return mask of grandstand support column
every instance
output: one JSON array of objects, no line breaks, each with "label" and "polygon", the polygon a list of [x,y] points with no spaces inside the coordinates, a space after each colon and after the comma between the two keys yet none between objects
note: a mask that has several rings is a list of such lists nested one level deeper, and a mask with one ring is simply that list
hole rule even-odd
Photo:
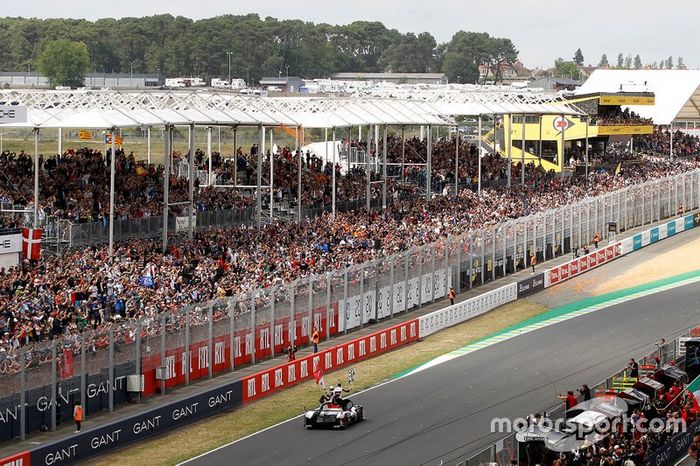
[{"label": "grandstand support column", "polygon": [[521,185],[524,186],[525,184],[525,154],[526,132],[526,115],[527,114],[523,113],[522,118],[522,123],[521,158]]},{"label": "grandstand support column", "polygon": [[[493,150],[495,156],[497,153],[497,130],[496,126],[497,126],[496,114],[493,114],[492,128],[493,132]],[[504,132],[504,141],[505,139],[505,130]]]},{"label": "grandstand support column", "polygon": [[300,145],[299,134],[299,129],[298,125],[295,129],[295,152],[297,156],[298,167],[297,180],[297,199],[298,221],[301,221],[302,215],[302,161],[303,155],[301,151]]},{"label": "grandstand support column", "polygon": [[426,199],[429,200],[431,199],[432,169],[432,125],[428,125],[427,140],[427,153],[426,176]]},{"label": "grandstand support column", "polygon": [[459,191],[458,187],[459,183],[459,148],[460,142],[459,127],[458,125],[454,128],[456,129],[455,148],[455,173],[454,177],[455,187],[455,196],[458,195]]},{"label": "grandstand support column", "polygon": [[[161,338],[160,345],[161,349],[160,354],[160,368],[167,373],[166,358],[166,314],[160,314],[160,326]],[[160,381],[160,391],[163,396],[166,394],[166,379],[162,378]],[[167,158],[167,152],[166,154],[166,160]]]},{"label": "grandstand support column", "polygon": [[[169,181],[171,143],[172,126],[168,124],[165,126],[164,139],[164,169],[163,173],[164,181],[163,216],[163,236],[162,247],[163,251],[167,251],[168,241],[168,224],[169,202]],[[163,383],[162,387],[164,392],[165,385]],[[164,355],[162,359],[162,364],[164,364]]]},{"label": "grandstand support column", "polygon": [[384,125],[383,140],[382,171],[382,209],[386,211],[387,205],[387,139],[388,125],[386,124]]},{"label": "grandstand support column", "polygon": [[274,141],[273,128],[270,128],[270,166],[270,177],[269,182],[270,184],[269,189],[270,203],[269,207],[271,224],[274,217],[274,210],[273,212],[274,204]]},{"label": "grandstand support column", "polygon": [[34,128],[34,190],[33,209],[33,213],[34,227],[38,227],[39,221],[38,213],[39,209],[39,141],[39,128]]},{"label": "grandstand support column", "polygon": [[208,170],[208,185],[211,187],[213,184],[212,161],[212,145],[211,136],[212,128],[208,126],[206,130],[207,136],[207,148]]},{"label": "grandstand support column", "polygon": [[405,181],[405,126],[402,125],[401,128],[402,154],[401,152],[401,180],[403,184]]},{"label": "grandstand support column", "polygon": [[372,133],[370,124],[367,133],[367,148],[365,152],[366,172],[366,209],[368,213],[371,208],[371,166],[370,162],[371,146],[371,135]]},{"label": "grandstand support column", "polygon": [[504,140],[506,141],[507,147],[508,168],[507,175],[507,187],[509,191],[511,187],[512,171],[512,126],[513,114],[508,114],[508,130],[506,135],[505,130],[505,119],[504,122]]},{"label": "grandstand support column", "polygon": [[150,166],[151,163],[151,126],[147,127],[147,162]]},{"label": "grandstand support column", "polygon": [[62,146],[62,128],[58,128],[57,131],[57,137],[58,153],[58,157],[61,158],[63,153]]},{"label": "grandstand support column", "polygon": [[543,120],[542,115],[539,115],[539,131],[538,150],[539,166],[541,166],[541,161],[543,148],[542,131],[542,124]]},{"label": "grandstand support column", "polygon": [[261,125],[259,127],[259,145],[257,153],[256,184],[256,226],[259,230],[261,228],[262,204],[262,195],[261,191],[262,179],[262,161],[265,139],[265,127]]},{"label": "grandstand support column", "polygon": [[[374,126],[374,144],[377,155],[379,154],[379,127],[376,123]],[[377,172],[378,170],[378,162],[377,164]]]},{"label": "grandstand support column", "polygon": [[[233,126],[233,138],[234,160],[234,176],[233,185],[235,189],[238,181],[238,177],[237,162],[238,158],[237,149],[238,151],[237,142],[237,126]],[[221,159],[221,129],[219,126],[218,130],[219,134],[218,150],[219,148],[219,156]]]},{"label": "grandstand support column", "polygon": [[424,127],[422,124],[420,127],[420,140],[423,141],[424,137]]},{"label": "grandstand support column", "polygon": [[116,148],[115,144],[116,136],[116,128],[112,128],[110,167],[110,189],[109,222],[109,257],[113,257],[114,243],[114,214],[115,192],[115,172]]},{"label": "grandstand support column", "polygon": [[[482,116],[478,114],[478,145],[477,149],[478,169],[478,177],[477,175],[478,183],[478,194],[482,193],[481,192],[481,174],[482,170],[481,165],[481,155],[482,133]],[[495,137],[495,131],[494,133],[494,139]]]},{"label": "grandstand support column", "polygon": [[[556,161],[559,163],[557,164],[563,167],[564,166],[565,158],[565,136],[566,126],[563,126],[561,132],[561,152],[560,159]],[[566,118],[564,114],[561,115],[563,121],[565,121],[565,117]]]},{"label": "grandstand support column", "polygon": [[189,160],[188,164],[189,194],[188,221],[188,238],[191,242],[193,238],[194,224],[194,183],[195,173],[194,166],[195,160],[194,156],[195,148],[195,125],[191,124],[189,127]]},{"label": "grandstand support column", "polygon": [[585,146],[584,150],[585,164],[585,174],[586,180],[588,179],[589,167],[589,125],[588,116],[584,117],[585,125]]},{"label": "grandstand support column", "polygon": [[669,155],[671,160],[673,160],[673,154],[674,156],[673,149],[673,141],[674,137],[673,132],[674,131],[673,126],[673,122],[671,122],[670,125],[669,130],[670,134],[670,138]]},{"label": "grandstand support column", "polygon": [[332,142],[333,146],[332,157],[332,218],[335,219],[336,213],[336,149],[337,151],[336,142],[336,133],[335,126],[332,130]]},{"label": "grandstand support column", "polygon": [[[52,400],[51,405],[50,413],[51,417],[50,426],[50,430],[55,433],[56,429],[56,407],[58,399],[57,384],[57,354],[56,343],[54,342],[51,346],[51,393],[50,400]],[[107,385],[111,385],[112,381],[110,378],[110,383]]]},{"label": "grandstand support column", "polygon": [[[141,338],[142,322],[137,320],[136,324],[135,339],[135,374],[141,379],[141,361],[142,357],[141,350]],[[141,403],[141,391],[139,391],[137,397],[138,395],[138,403]]]}]

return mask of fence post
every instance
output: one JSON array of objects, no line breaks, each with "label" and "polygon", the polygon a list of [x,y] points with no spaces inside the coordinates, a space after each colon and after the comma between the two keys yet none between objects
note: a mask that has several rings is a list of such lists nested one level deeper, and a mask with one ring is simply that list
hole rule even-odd
[{"label": "fence post", "polygon": [[495,280],[496,271],[496,267],[495,242],[496,231],[495,227],[491,227],[491,247],[492,251],[491,258],[491,272],[492,280]]},{"label": "fence post", "polygon": [[422,308],[422,302],[423,270],[423,252],[422,247],[418,246],[417,248],[418,254],[418,263],[419,269],[418,278],[419,276],[418,285],[418,309]]},{"label": "fence post", "polygon": [[360,263],[359,266],[360,293],[360,315],[359,324],[360,328],[363,328],[363,324],[365,308],[365,294],[364,285],[365,279],[364,281],[365,275],[365,263]]},{"label": "fence post", "polygon": [[346,336],[348,332],[348,320],[349,316],[348,309],[348,268],[346,267],[344,271],[344,285],[343,294],[344,298],[343,305],[344,332]]},{"label": "fence post", "polygon": [[213,360],[214,362],[213,353],[213,304],[209,304],[207,309],[208,315],[208,371],[208,377],[210,380],[213,376]]},{"label": "fence post", "polygon": [[[271,296],[270,303],[271,315],[270,332],[272,336],[271,353],[271,357],[274,358],[275,356],[275,352],[276,336],[275,331],[276,297],[276,293],[275,295],[276,288],[273,288],[271,292],[270,291]],[[284,348],[281,349],[284,351]],[[282,343],[283,346],[283,340]]]},{"label": "fence post", "polygon": [[389,257],[390,267],[390,288],[388,304],[389,304],[390,319],[393,319],[394,315],[394,278],[395,280],[394,273],[394,268],[395,256],[393,255]]},{"label": "fence post", "polygon": [[109,388],[108,392],[109,412],[113,412],[114,408],[114,346],[114,333],[113,326],[110,326],[109,331]]},{"label": "fence post", "polygon": [[435,301],[435,281],[436,253],[435,248],[428,248],[431,254],[431,265],[430,286],[431,284],[430,297],[431,303]]},{"label": "fence post", "polygon": [[469,288],[472,289],[473,287],[472,275],[475,275],[474,264],[474,258],[475,256],[474,251],[474,247],[473,232],[470,231],[468,234],[469,236],[469,263],[468,276]]},{"label": "fence post", "polygon": [[[141,380],[141,327],[141,322],[139,319],[136,323],[135,348],[135,373],[138,377],[139,381]],[[141,395],[143,388],[139,382],[140,389],[138,393],[138,402],[141,403]]]},{"label": "fence post", "polygon": [[507,236],[508,228],[508,223],[507,221],[501,224],[501,228],[503,236],[502,243],[502,255],[503,259],[502,268],[503,277],[507,276],[507,244],[508,234]]},{"label": "fence post", "polygon": [[332,308],[331,295],[332,291],[331,286],[331,274],[327,272],[326,277],[326,324],[325,341],[329,340],[330,328],[330,324],[334,313]]},{"label": "fence post", "polygon": [[529,261],[528,250],[528,222],[529,216],[522,218],[523,225],[524,223],[523,230],[523,269],[527,269]]},{"label": "fence post", "polygon": [[[166,313],[161,314],[161,357],[160,366],[165,368],[166,360]],[[162,377],[161,382],[161,394],[164,395],[166,394],[166,379]]]},{"label": "fence post", "polygon": [[[251,360],[252,364],[256,364],[256,358],[255,354],[256,346],[256,310],[255,295],[255,291],[251,291],[251,339],[252,343]],[[245,346],[247,349],[247,340]]]},{"label": "fence post", "polygon": [[87,407],[86,378],[86,344],[84,334],[81,334],[80,340],[81,340],[80,368],[80,390],[81,395],[80,399],[81,405],[83,408],[83,419],[86,420],[88,415],[89,415]]},{"label": "fence post", "polygon": [[450,285],[451,277],[450,269],[449,264],[449,259],[450,243],[455,239],[451,236],[449,236],[445,239],[443,252],[444,256],[444,283],[445,297],[448,294]]},{"label": "fence post", "polygon": [[235,362],[234,364],[235,355],[235,309],[233,305],[233,298],[228,299],[229,315],[229,340],[230,366],[230,370],[232,373],[235,369]]},{"label": "fence post", "polygon": [[50,428],[53,433],[56,429],[56,406],[58,401],[57,392],[57,354],[55,342],[52,341],[51,347],[52,357],[51,382],[51,409],[50,411],[51,415],[51,419]]},{"label": "fence post", "polygon": [[184,355],[184,368],[183,370],[185,378],[185,385],[189,387],[190,381],[190,362],[191,358],[190,351],[190,309],[188,306],[185,310],[185,347],[183,357]]},{"label": "fence post", "polygon": [[314,282],[314,275],[310,275],[308,279],[308,309],[309,307],[308,315],[308,324],[306,327],[307,337],[310,345],[311,343],[312,330],[315,325],[313,321],[314,318],[313,313],[314,298],[313,300]]},{"label": "fence post", "polygon": [[465,237],[464,233],[457,236],[457,256],[456,275],[455,273],[456,280],[455,287],[458,294],[462,292],[462,284],[461,279],[463,259],[463,252]]},{"label": "fence post", "polygon": [[409,309],[408,302],[408,296],[409,290],[408,292],[409,285],[408,287],[409,279],[409,258],[411,253],[409,249],[406,253],[404,261],[404,299],[405,309],[406,313]]},{"label": "fence post", "polygon": [[20,439],[25,441],[26,435],[26,359],[26,351],[21,351],[19,355],[20,357]]},{"label": "fence post", "polygon": [[645,184],[642,184],[640,188],[641,192],[641,225],[643,226],[645,223],[645,197],[646,192],[645,188]]}]

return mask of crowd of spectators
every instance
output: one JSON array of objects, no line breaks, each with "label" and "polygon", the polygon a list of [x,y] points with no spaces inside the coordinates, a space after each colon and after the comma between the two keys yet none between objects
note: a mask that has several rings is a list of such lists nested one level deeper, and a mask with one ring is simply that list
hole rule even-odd
[{"label": "crowd of spectators", "polygon": [[[18,267],[0,270],[0,351],[4,360],[21,346],[66,336],[72,338],[88,328],[98,331],[113,323],[137,318],[154,319],[161,313],[175,311],[187,305],[284,283],[312,274],[324,273],[429,243],[441,238],[574,202],[581,199],[697,167],[697,160],[672,161],[650,158],[630,171],[592,173],[588,179],[577,177],[555,177],[532,164],[528,165],[528,183],[523,186],[485,188],[480,194],[468,189],[461,191],[458,196],[437,196],[433,199],[395,200],[385,212],[357,210],[338,213],[335,220],[329,213],[297,223],[277,223],[258,229],[248,226],[210,229],[196,232],[193,241],[176,242],[163,254],[159,240],[134,240],[117,245],[111,259],[105,246],[94,246],[57,256],[47,255],[38,262],[23,261]],[[148,173],[155,173],[155,168],[132,162],[132,157],[120,156],[119,171],[138,173],[140,167]],[[92,209],[62,193],[54,201],[61,199],[68,204],[62,210]],[[68,177],[69,183],[83,183],[65,169],[56,177]],[[84,154],[95,159],[95,172],[101,172],[101,156]],[[294,158],[285,152],[282,158],[291,166]],[[22,154],[14,159],[20,164],[30,158]],[[88,198],[102,208],[99,196]],[[95,183],[95,192],[103,193]],[[125,200],[130,193],[121,193]],[[55,189],[64,190],[59,183]],[[495,165],[503,164],[495,158]]]},{"label": "crowd of spectators", "polygon": [[[635,149],[642,151],[668,156],[670,154],[671,134],[667,129],[657,129],[650,135],[635,137],[634,143]],[[682,131],[676,131],[673,135],[673,152],[675,156],[680,156],[684,157],[691,156],[697,156],[700,152],[700,138]]]},{"label": "crowd of spectators", "polygon": [[653,120],[649,118],[644,118],[627,108],[623,110],[617,106],[599,106],[598,114],[591,117],[591,124],[601,126],[628,126],[651,125],[653,124]]}]

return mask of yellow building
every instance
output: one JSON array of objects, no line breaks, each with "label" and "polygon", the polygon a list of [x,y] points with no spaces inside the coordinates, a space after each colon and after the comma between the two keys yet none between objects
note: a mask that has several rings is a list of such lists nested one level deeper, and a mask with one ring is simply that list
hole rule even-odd
[{"label": "yellow building", "polygon": [[[562,171],[571,156],[583,161],[587,140],[589,151],[589,159],[593,153],[602,153],[609,142],[617,140],[628,140],[633,136],[650,134],[654,131],[652,122],[632,115],[621,107],[631,105],[655,105],[654,93],[596,93],[574,96],[565,103],[573,104],[582,111],[582,115],[524,115],[524,124],[522,115],[504,115],[501,123],[496,131],[496,139],[500,154],[505,157],[511,156],[513,163],[519,163],[523,158],[522,147],[524,138],[525,152],[525,163],[533,162],[540,165],[546,170]],[[485,136],[493,145],[493,131]]]}]

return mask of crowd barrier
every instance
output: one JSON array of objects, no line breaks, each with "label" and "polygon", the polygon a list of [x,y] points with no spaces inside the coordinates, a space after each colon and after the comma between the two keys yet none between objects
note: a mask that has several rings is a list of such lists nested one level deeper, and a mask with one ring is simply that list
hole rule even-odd
[{"label": "crowd barrier", "polygon": [[[539,262],[569,254],[572,248],[590,243],[595,233],[604,232],[609,221],[624,230],[666,218],[681,208],[696,208],[700,203],[700,170],[626,188],[562,207],[464,233],[330,273],[308,277],[280,286],[257,290],[159,315],[156,319],[124,322],[93,334],[86,332],[69,347],[54,341],[60,364],[51,364],[51,349],[46,347],[24,348],[15,372],[3,372],[0,359],[0,440],[15,438],[20,431],[22,411],[20,393],[24,393],[25,419],[31,405],[44,404],[40,397],[48,397],[51,408],[44,415],[51,419],[50,410],[56,409],[57,422],[66,421],[73,400],[83,400],[88,417],[100,410],[111,410],[130,396],[116,381],[125,374],[143,378],[142,396],[148,396],[281,354],[292,343],[298,347],[309,345],[312,328],[317,327],[322,340],[396,317],[445,296],[451,285],[459,293],[527,268],[529,256],[536,254]],[[433,331],[497,306],[500,300],[535,292],[545,285],[540,274],[535,274],[488,302],[472,301],[461,312],[449,311],[439,319],[422,320],[423,332]],[[104,388],[97,398],[89,388],[96,383]],[[676,221],[673,227],[666,227],[666,235],[682,230]],[[25,432],[30,432],[38,425],[27,423]],[[543,279],[552,283],[550,273]],[[658,236],[649,232],[649,241]]]},{"label": "crowd barrier", "polygon": [[76,464],[89,458],[163,432],[231,409],[241,404],[250,402],[282,389],[313,378],[315,372],[319,369],[323,372],[335,370],[378,355],[418,340],[418,321],[413,319],[402,323],[326,349],[317,353],[267,369],[208,391],[154,408],[95,429],[87,429],[66,439],[48,443],[34,449],[0,460],[1,466],[60,465]]}]

